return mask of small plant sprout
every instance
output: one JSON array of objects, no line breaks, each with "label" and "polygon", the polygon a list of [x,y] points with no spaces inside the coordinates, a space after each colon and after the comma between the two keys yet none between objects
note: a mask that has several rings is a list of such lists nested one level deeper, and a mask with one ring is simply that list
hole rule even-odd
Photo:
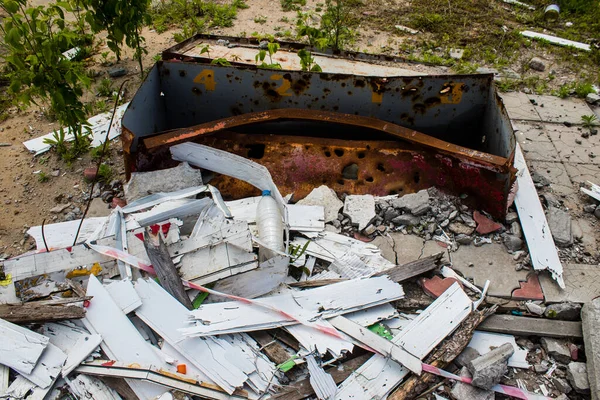
[{"label": "small plant sprout", "polygon": [[229,66],[231,66],[231,64],[227,59],[223,58],[216,58],[218,59],[213,59],[211,62],[212,65]]},{"label": "small plant sprout", "polygon": [[254,18],[254,22],[262,25],[266,23],[268,19],[266,18],[268,17],[264,16],[261,15]]},{"label": "small plant sprout", "polygon": [[[274,63],[272,58],[275,53],[279,50],[280,46],[278,43],[272,42],[267,43],[267,49],[261,49],[257,55],[255,56],[255,60],[259,68],[282,69],[282,66],[278,63]],[[268,64],[264,62],[266,57],[268,53],[270,63]]]},{"label": "small plant sprout", "polygon": [[304,49],[300,49],[297,54],[300,59],[301,67],[302,71],[322,72],[322,68],[316,63],[314,58],[310,52]]},{"label": "small plant sprout", "polygon": [[109,97],[112,95],[113,91],[112,82],[109,78],[104,78],[100,83],[98,87],[98,95],[104,97]]},{"label": "small plant sprout", "polygon": [[43,172],[39,172],[38,176],[38,180],[40,183],[44,183],[49,181],[50,179],[49,175]]},{"label": "small plant sprout", "polygon": [[581,118],[583,122],[583,126],[587,128],[591,128],[595,126],[597,121],[597,119],[596,115],[582,115]]}]

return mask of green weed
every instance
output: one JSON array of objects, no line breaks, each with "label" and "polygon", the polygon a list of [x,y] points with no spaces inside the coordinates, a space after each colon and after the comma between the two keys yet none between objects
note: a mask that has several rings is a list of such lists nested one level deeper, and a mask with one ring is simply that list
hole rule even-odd
[{"label": "green weed", "polygon": [[596,124],[597,119],[596,115],[584,115],[580,118],[582,119],[583,126],[587,128],[591,128],[595,126]]},{"label": "green weed", "polygon": [[283,11],[296,11],[300,10],[300,7],[306,5],[306,0],[280,0],[281,8],[282,6]]},{"label": "green weed", "polygon": [[50,180],[50,176],[43,172],[40,172],[38,175],[38,180],[40,183],[44,183],[49,181]]},{"label": "green weed", "polygon": [[254,22],[262,25],[266,23],[268,19],[266,18],[268,17],[264,16],[260,15],[261,16],[257,16],[254,18]]},{"label": "green weed", "polygon": [[99,96],[105,97],[109,97],[112,96],[114,90],[112,86],[112,80],[108,78],[103,78],[97,88],[97,92]]}]

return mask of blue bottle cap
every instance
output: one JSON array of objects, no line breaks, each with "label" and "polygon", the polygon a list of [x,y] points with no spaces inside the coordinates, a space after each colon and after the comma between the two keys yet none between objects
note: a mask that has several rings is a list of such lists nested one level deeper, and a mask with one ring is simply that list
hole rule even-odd
[{"label": "blue bottle cap", "polygon": [[269,190],[263,190],[262,195],[263,196],[269,196],[271,195],[271,191]]}]

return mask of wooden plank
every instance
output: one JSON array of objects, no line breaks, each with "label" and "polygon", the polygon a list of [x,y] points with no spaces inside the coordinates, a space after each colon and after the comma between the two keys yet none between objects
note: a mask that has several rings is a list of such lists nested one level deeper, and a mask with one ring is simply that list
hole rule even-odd
[{"label": "wooden plank", "polygon": [[[456,329],[465,318],[470,314],[472,307],[472,302],[456,282],[448,289],[393,339],[393,343],[402,347],[407,351],[417,357],[422,359],[447,336]],[[384,398],[411,372],[388,358],[378,355],[373,356],[341,384],[335,399],[369,400],[376,398]]]},{"label": "wooden plank", "polygon": [[534,336],[563,338],[567,337],[574,338],[583,338],[581,321],[566,321],[538,318],[534,318],[510,315],[497,314],[489,317],[479,325],[478,329],[484,331],[490,332],[503,333],[518,336]]},{"label": "wooden plank", "polygon": [[[318,317],[327,318],[387,303],[402,298],[404,293],[400,285],[390,281],[386,276],[373,278],[352,280],[324,287],[263,298],[261,302],[271,305],[292,315],[302,315],[306,320]],[[239,302],[226,302],[202,305],[200,309],[191,312],[193,317],[206,323],[182,329],[182,333],[187,336],[209,336],[219,334],[253,331],[297,324],[297,321],[288,318],[263,307]]]},{"label": "wooden plank", "polygon": [[[284,388],[283,390],[272,397],[273,399],[282,400],[301,400],[314,394],[314,390],[310,384],[308,377],[307,379],[292,383]],[[326,372],[330,374],[334,380],[336,384],[338,384],[350,376],[353,371],[354,371],[367,361],[371,356],[370,352],[369,354],[364,354],[342,363],[338,366],[332,367],[327,369]]]},{"label": "wooden plank", "polygon": [[262,349],[269,359],[277,365],[281,364],[288,360],[292,356],[285,349],[285,348],[278,343],[274,337],[269,334],[265,331],[250,332],[250,336],[260,345]]},{"label": "wooden plank", "polygon": [[[142,337],[138,331],[114,301],[95,276],[90,276],[87,289],[87,294],[93,297],[87,309],[86,316],[82,321],[90,332],[99,334],[103,339],[101,346],[105,353],[112,359],[162,366],[168,369],[156,350],[152,348]],[[152,399],[164,393],[165,389],[153,384],[145,382],[128,382],[132,389],[140,399]]]},{"label": "wooden plank", "polygon": [[409,369],[414,373],[421,374],[422,370],[420,359],[414,356],[392,342],[342,316],[331,318],[329,321],[334,327],[348,335],[359,342],[364,344],[373,349],[382,355],[388,357]]},{"label": "wooden plank", "polygon": [[153,233],[150,228],[146,228],[145,235],[144,245],[149,259],[163,288],[172,296],[189,310],[193,309],[192,303],[186,293],[182,282],[178,272],[170,256],[166,246],[163,241],[159,232]]},{"label": "wooden plank", "polygon": [[27,373],[31,373],[49,343],[49,339],[44,336],[27,329],[4,320],[0,319],[0,357],[0,364],[7,366],[14,369],[21,374]]},{"label": "wooden plank", "polygon": [[0,305],[0,318],[13,323],[23,324],[30,323],[39,323],[83,318],[86,310],[79,306],[73,305],[38,305],[34,302],[21,304],[8,304]]},{"label": "wooden plank", "polygon": [[565,288],[563,277],[563,268],[543,209],[539,199],[537,191],[531,177],[522,152],[520,145],[516,142],[514,162],[514,167],[518,169],[517,176],[517,181],[518,189],[514,200],[531,257],[532,264],[535,270],[548,270],[561,288]]}]

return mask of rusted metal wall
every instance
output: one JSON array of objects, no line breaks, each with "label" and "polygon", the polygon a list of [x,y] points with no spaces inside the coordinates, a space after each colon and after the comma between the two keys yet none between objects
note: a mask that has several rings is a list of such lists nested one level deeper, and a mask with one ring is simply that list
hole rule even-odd
[{"label": "rusted metal wall", "polygon": [[[209,65],[195,62],[164,61],[157,64],[132,101],[123,119],[123,140],[126,157],[127,171],[162,167],[169,164],[169,158],[159,141],[149,138],[165,131],[178,130],[230,117],[272,110],[296,109],[338,113],[373,118],[415,131],[475,151],[467,155],[441,151],[444,146],[430,146],[393,136],[380,126],[376,129],[335,122],[327,125],[311,120],[284,120],[232,127],[235,132],[220,132],[218,124],[207,134],[192,135],[190,139],[252,158],[256,148],[262,149],[262,156],[254,159],[270,168],[277,184],[301,197],[312,187],[325,183],[339,192],[376,194],[407,193],[434,185],[458,193],[466,193],[496,216],[504,213],[507,194],[514,177],[511,167],[514,137],[506,112],[494,93],[491,75],[400,77],[377,77],[260,69],[249,67]],[[232,197],[247,195],[250,189],[230,182],[228,186],[219,188]],[[357,164],[358,175],[353,179],[343,178],[344,168]],[[474,155],[496,156],[493,162],[487,164]],[[148,138],[147,143],[140,142],[140,138]]]}]

